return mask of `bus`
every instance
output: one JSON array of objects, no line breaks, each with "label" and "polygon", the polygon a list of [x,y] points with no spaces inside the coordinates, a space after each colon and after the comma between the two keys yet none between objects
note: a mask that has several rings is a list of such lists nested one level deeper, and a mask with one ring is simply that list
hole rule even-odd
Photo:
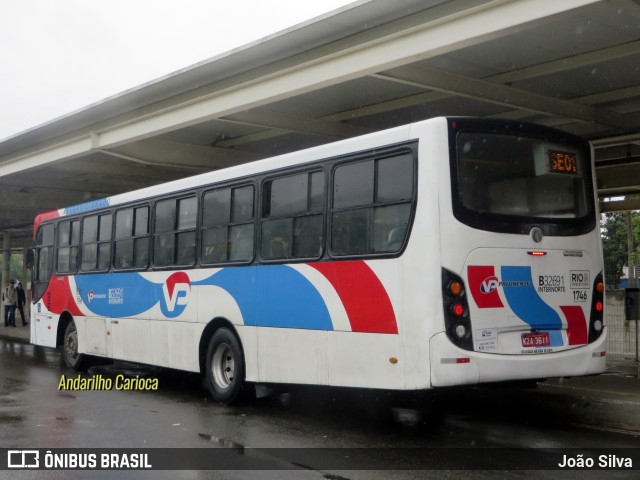
[{"label": "bus", "polygon": [[61,348],[66,366],[78,370],[95,356],[201,373],[216,401],[229,404],[257,384],[300,384],[410,391],[452,386],[598,374],[606,368],[603,268],[592,157],[587,141],[540,125],[493,119],[441,117],[195,176],[42,214],[35,219],[31,343]]}]

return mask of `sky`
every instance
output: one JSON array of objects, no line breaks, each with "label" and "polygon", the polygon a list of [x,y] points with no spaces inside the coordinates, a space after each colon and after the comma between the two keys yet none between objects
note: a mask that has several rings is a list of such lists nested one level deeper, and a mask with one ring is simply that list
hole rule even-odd
[{"label": "sky", "polygon": [[353,0],[108,0],[0,0],[0,140],[7,138],[137,86],[285,29],[352,2]]}]

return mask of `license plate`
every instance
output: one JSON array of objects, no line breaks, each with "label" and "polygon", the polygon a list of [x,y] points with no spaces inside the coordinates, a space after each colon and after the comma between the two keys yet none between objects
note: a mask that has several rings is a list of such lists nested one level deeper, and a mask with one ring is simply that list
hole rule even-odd
[{"label": "license plate", "polygon": [[550,345],[550,337],[548,332],[541,332],[539,333],[532,333],[522,334],[521,339],[523,347],[542,347]]}]

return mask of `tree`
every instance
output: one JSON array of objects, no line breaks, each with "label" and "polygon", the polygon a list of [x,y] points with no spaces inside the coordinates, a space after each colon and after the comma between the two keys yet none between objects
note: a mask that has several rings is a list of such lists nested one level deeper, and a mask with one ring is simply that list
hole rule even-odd
[{"label": "tree", "polygon": [[[620,284],[620,279],[623,274],[623,267],[628,265],[628,250],[625,213],[607,213],[602,215],[601,224],[601,233],[603,246],[604,262],[606,277],[605,281],[607,286],[611,288],[619,288]],[[634,236],[634,243],[636,247],[636,259],[640,251],[640,247],[638,240],[640,237],[640,212],[634,211],[632,214],[632,229]]]},{"label": "tree", "polygon": [[[9,268],[9,279],[18,279],[25,283],[29,281],[29,278],[24,278],[23,269],[23,256],[21,252],[12,252],[10,257]],[[0,255],[0,264],[4,270],[3,255]]]}]

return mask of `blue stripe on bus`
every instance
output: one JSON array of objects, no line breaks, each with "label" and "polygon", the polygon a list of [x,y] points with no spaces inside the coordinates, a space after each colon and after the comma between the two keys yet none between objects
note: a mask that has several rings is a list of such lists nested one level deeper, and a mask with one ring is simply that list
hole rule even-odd
[{"label": "blue stripe on bus", "polygon": [[245,325],[269,327],[327,330],[333,330],[330,314],[322,297],[315,287],[299,271],[284,265],[226,268],[206,279],[192,284],[195,285],[213,285],[224,289],[234,298],[241,311]]},{"label": "blue stripe on bus", "polygon": [[80,204],[64,208],[64,215],[67,216],[79,214],[107,207],[109,206],[109,198],[104,198],[100,199],[94,200]]},{"label": "blue stripe on bus", "polygon": [[79,275],[75,276],[75,281],[78,292],[86,308],[96,315],[117,318],[128,317],[138,315],[148,310],[162,300],[163,294],[162,290],[163,284],[157,284],[149,281],[138,273],[116,273],[114,274],[101,274]]},{"label": "blue stripe on bus", "polygon": [[[176,318],[184,312],[188,301],[195,301],[184,290],[191,290],[192,286],[217,286],[228,292],[235,300],[242,314],[244,324],[254,326],[326,330],[333,330],[331,318],[327,307],[320,293],[303,275],[293,268],[282,265],[267,266],[223,268],[204,280],[190,283],[186,272],[175,272],[163,283],[154,283],[138,273],[127,273],[80,275],[75,277],[76,286],[84,307],[95,315],[118,318],[140,315],[159,304],[163,315],[168,318]],[[188,285],[181,288],[168,285],[172,278],[179,277],[177,283]],[[207,291],[201,291],[201,295],[207,296]],[[211,311],[215,310],[213,303]]]},{"label": "blue stripe on bus", "polygon": [[558,313],[542,300],[535,289],[532,279],[531,268],[519,266],[502,266],[501,271],[502,287],[509,306],[517,316],[530,325],[532,329],[549,331],[551,346],[563,346],[561,328],[562,330],[562,321]]}]

